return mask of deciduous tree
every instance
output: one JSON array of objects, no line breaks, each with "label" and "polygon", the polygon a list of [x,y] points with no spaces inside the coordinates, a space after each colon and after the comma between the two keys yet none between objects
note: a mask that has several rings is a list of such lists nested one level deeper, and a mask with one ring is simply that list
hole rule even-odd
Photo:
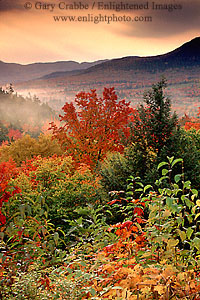
[{"label": "deciduous tree", "polygon": [[51,123],[51,129],[53,130],[53,134],[60,142],[64,148],[71,155],[79,162],[83,162],[88,164],[92,167],[96,166],[99,160],[105,157],[106,153],[112,151],[116,151],[123,152],[123,146],[121,142],[121,134],[128,135],[128,118],[131,111],[130,107],[130,103],[123,100],[118,101],[114,88],[104,88],[103,97],[98,97],[96,90],[92,90],[88,93],[82,92],[76,95],[75,103],[66,103],[63,108],[64,115],[59,118],[65,124],[59,128],[53,123]]}]

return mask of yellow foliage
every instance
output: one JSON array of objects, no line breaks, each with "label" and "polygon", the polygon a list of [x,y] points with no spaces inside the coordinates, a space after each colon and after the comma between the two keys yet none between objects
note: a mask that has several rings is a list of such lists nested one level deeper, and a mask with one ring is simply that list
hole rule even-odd
[{"label": "yellow foliage", "polygon": [[171,211],[167,209],[163,212],[163,217],[166,218],[170,216],[171,216]]},{"label": "yellow foliage", "polygon": [[38,139],[33,138],[28,135],[24,135],[22,138],[15,141],[8,145],[1,146],[0,151],[0,162],[9,160],[9,158],[12,158],[16,163],[20,167],[21,163],[27,159],[31,159],[35,156],[39,156],[46,157],[54,155],[62,155],[63,153],[60,146],[55,139],[53,140],[51,139],[51,135],[45,135],[41,134]]},{"label": "yellow foliage", "polygon": [[149,286],[145,286],[140,289],[143,295],[144,294],[149,294],[151,291],[151,287]]},{"label": "yellow foliage", "polygon": [[160,294],[158,295],[164,295],[162,294],[166,293],[166,287],[162,285],[158,285],[154,287],[154,291],[156,291]]},{"label": "yellow foliage", "polygon": [[178,280],[182,281],[186,279],[187,275],[185,272],[180,272],[177,277],[178,279]]}]

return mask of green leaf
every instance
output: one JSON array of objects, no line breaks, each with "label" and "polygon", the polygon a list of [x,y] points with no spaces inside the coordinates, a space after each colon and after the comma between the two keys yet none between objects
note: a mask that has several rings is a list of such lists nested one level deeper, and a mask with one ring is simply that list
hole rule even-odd
[{"label": "green leaf", "polygon": [[187,230],[186,234],[188,239],[190,239],[192,234],[194,231],[190,226]]},{"label": "green leaf", "polygon": [[136,182],[136,184],[142,186],[140,187],[144,187],[144,185],[140,182]]},{"label": "green leaf", "polygon": [[195,207],[192,207],[191,211],[194,215],[195,213],[195,209],[196,211],[197,206],[193,206]]},{"label": "green leaf", "polygon": [[[133,195],[133,191],[129,191],[125,194],[129,195]],[[129,189],[129,186],[128,187]],[[132,187],[131,186],[131,188],[132,188]]]},{"label": "green leaf", "polygon": [[185,198],[185,202],[187,206],[187,207],[192,208],[190,207],[194,206],[194,203],[187,198]]},{"label": "green leaf", "polygon": [[163,180],[168,179],[170,178],[167,176],[162,176],[158,182],[161,183]]},{"label": "green leaf", "polygon": [[177,213],[178,213],[182,210],[182,206],[178,206],[177,204],[173,204],[171,208],[172,210],[172,212]]},{"label": "green leaf", "polygon": [[16,243],[12,243],[12,244],[9,248],[11,249],[15,247],[15,246],[19,244],[19,242],[14,242]]},{"label": "green leaf", "polygon": [[80,262],[81,266],[86,267],[88,265],[83,261]]},{"label": "green leaf", "polygon": [[136,223],[136,225],[141,232],[142,230],[142,229],[139,223]]},{"label": "green leaf", "polygon": [[59,238],[59,236],[58,232],[54,232],[54,239],[56,246],[57,246]]},{"label": "green leaf", "polygon": [[198,249],[196,250],[200,250],[200,238],[196,237],[193,239],[193,242],[194,246]]},{"label": "green leaf", "polygon": [[174,179],[177,184],[180,180],[181,178],[181,176],[182,175],[178,174],[176,175],[175,175]]},{"label": "green leaf", "polygon": [[139,188],[134,190],[137,192],[143,192],[143,189],[141,188]]},{"label": "green leaf", "polygon": [[188,189],[192,188],[191,187],[191,182],[190,181],[186,181],[184,184],[183,189],[187,188]]},{"label": "green leaf", "polygon": [[76,273],[75,277],[73,278],[78,278],[82,276],[82,271],[78,270]]},{"label": "green leaf", "polygon": [[169,170],[165,169],[162,170],[162,174],[164,177],[167,173],[168,175]]},{"label": "green leaf", "polygon": [[147,189],[152,188],[152,186],[150,185],[146,185],[144,188],[144,193],[145,193]]},{"label": "green leaf", "polygon": [[110,210],[106,210],[105,212],[111,215],[112,216],[113,216],[112,212]]},{"label": "green leaf", "polygon": [[184,218],[178,217],[177,216],[176,220],[179,226],[180,225],[182,224],[183,226],[184,222]]},{"label": "green leaf", "polygon": [[67,270],[69,273],[70,274],[72,274],[73,270],[72,269],[68,267]]},{"label": "green leaf", "polygon": [[192,191],[193,195],[196,195],[194,196],[198,197],[198,191],[195,189],[190,190]]},{"label": "green leaf", "polygon": [[185,203],[186,196],[184,195],[182,195],[181,198],[182,202]]},{"label": "green leaf", "polygon": [[165,192],[167,196],[171,196],[173,192],[171,192],[173,191],[167,188],[165,191]]},{"label": "green leaf", "polygon": [[39,215],[42,216],[44,213],[45,212],[44,209],[42,209],[39,211]]},{"label": "green leaf", "polygon": [[159,164],[157,168],[157,170],[161,168],[162,166],[167,165],[169,164],[166,162],[162,162],[160,163]]},{"label": "green leaf", "polygon": [[166,202],[167,206],[170,208],[172,208],[173,203],[173,199],[169,197],[167,197]]},{"label": "green leaf", "polygon": [[80,225],[82,225],[83,218],[81,216],[80,218],[75,221]]},{"label": "green leaf", "polygon": [[96,292],[94,288],[92,288],[88,291],[90,292],[92,296],[95,296],[96,294]]},{"label": "green leaf", "polygon": [[172,163],[171,166],[173,167],[176,163],[181,162],[183,162],[183,159],[181,158],[177,158],[179,159],[175,159]]},{"label": "green leaf", "polygon": [[185,232],[180,230],[180,229],[177,230],[178,232],[182,242],[184,242],[186,238],[186,233]]},{"label": "green leaf", "polygon": [[170,157],[167,156],[167,160],[168,159],[170,164],[172,164],[173,160],[174,160],[174,156]]}]

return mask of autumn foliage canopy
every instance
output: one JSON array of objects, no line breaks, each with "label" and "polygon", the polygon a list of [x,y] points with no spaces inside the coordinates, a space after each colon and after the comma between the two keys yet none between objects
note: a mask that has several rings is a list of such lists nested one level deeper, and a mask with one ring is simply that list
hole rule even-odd
[{"label": "autumn foliage canopy", "polygon": [[99,160],[105,157],[106,153],[110,151],[117,151],[121,152],[123,149],[122,143],[120,142],[122,135],[128,135],[128,118],[131,112],[130,103],[123,100],[117,101],[117,96],[114,88],[104,88],[103,97],[98,97],[96,90],[92,90],[88,93],[82,92],[76,95],[75,103],[66,103],[63,108],[64,115],[59,117],[63,124],[59,129],[54,123],[51,123],[51,129],[53,130],[53,134],[60,142],[67,152],[79,162],[83,162],[88,164],[92,167],[95,167]]},{"label": "autumn foliage canopy", "polygon": [[[144,94],[144,104],[135,109],[131,108],[129,102],[119,100],[114,88],[104,88],[102,98],[98,96],[96,90],[77,94],[73,103],[65,103],[59,124],[56,118],[51,124],[52,135],[42,134],[36,139],[26,133],[32,131],[25,124],[23,131],[4,123],[0,124],[0,141],[7,141],[0,149],[0,300],[32,299],[117,300],[174,300],[179,299],[200,300],[200,196],[200,132],[197,130],[184,130],[194,128],[199,129],[199,117],[190,119],[187,115],[181,120],[185,129],[179,127],[177,114],[171,114],[171,100],[163,94],[167,82],[163,79]],[[47,123],[42,128],[46,134]]]}]

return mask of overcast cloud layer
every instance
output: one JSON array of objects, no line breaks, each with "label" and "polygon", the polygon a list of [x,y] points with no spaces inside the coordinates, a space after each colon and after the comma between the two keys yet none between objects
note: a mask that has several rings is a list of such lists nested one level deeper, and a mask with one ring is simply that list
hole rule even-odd
[{"label": "overcast cloud layer", "polygon": [[[118,0],[114,1],[96,1],[96,6],[98,2],[102,2],[106,4],[112,3],[113,5],[122,3],[135,4],[144,4],[148,2],[149,10],[131,10],[121,11],[121,14],[124,14],[132,16],[136,15],[151,16],[153,21],[147,25],[145,22],[141,23],[126,23],[121,29],[117,28],[118,33],[124,35],[136,37],[150,37],[157,38],[155,37],[165,36],[176,35],[182,32],[199,29],[200,31],[200,0],[171,0],[145,1],[141,0],[135,1]],[[5,12],[26,11],[23,5],[27,2],[24,0],[0,0],[0,11],[1,13]],[[174,5],[181,5],[182,9],[174,10],[170,12],[167,10],[153,10],[152,8],[153,2],[159,5],[161,4]],[[68,1],[51,0],[47,1],[30,1],[34,7],[36,2],[40,2],[46,4],[54,3],[57,7],[60,2],[64,2],[68,4],[76,2],[79,3],[79,1]],[[98,11],[98,13],[105,13],[109,14],[116,13],[116,11],[112,10],[107,11]],[[82,3],[90,4],[94,2],[93,0],[82,0]],[[50,13],[46,10],[43,10],[43,13]]]},{"label": "overcast cloud layer", "polygon": [[15,10],[20,10],[24,9],[23,5],[24,1],[18,0],[13,1],[11,0],[0,0],[0,12],[10,11]]},{"label": "overcast cloud layer", "polygon": [[[180,34],[181,33],[188,32],[194,30],[199,30],[200,34],[200,1],[198,0],[171,1],[156,1],[154,3],[171,5],[172,4],[180,4],[183,9],[174,10],[170,12],[167,10],[148,10],[148,13],[143,11],[141,15],[148,15],[152,16],[152,22],[147,24],[145,23],[141,24],[135,24],[133,25],[129,23],[126,27],[121,30],[121,34],[136,37],[145,37],[143,38],[150,37],[155,38],[166,37]],[[149,1],[149,5],[153,3]]]},{"label": "overcast cloud layer", "polygon": [[[0,0],[0,28],[1,32],[0,49],[0,60],[12,61],[31,62],[36,61],[68,59],[83,61],[87,60],[90,61],[98,59],[111,58],[132,55],[151,55],[165,53],[177,47],[195,37],[200,35],[200,0],[157,0],[152,1],[138,0],[133,1],[119,0],[111,1],[107,0],[95,2],[95,7],[97,7],[97,3],[116,5],[121,3],[134,4],[144,4],[148,3],[148,9],[139,10],[133,9],[119,11],[113,10],[101,10],[93,9],[79,11],[75,10],[59,10],[58,5],[61,1],[67,4],[80,3],[92,5],[94,0],[49,0],[45,1],[21,0]],[[96,25],[91,22],[84,23],[54,22],[53,15],[75,15],[85,15],[90,14],[97,15],[101,14],[104,15],[129,16],[133,19],[135,16],[152,17],[152,22],[120,22],[108,24],[103,23]],[[56,4],[56,9],[52,12],[45,10],[39,10],[35,9],[35,2],[40,2],[45,5],[48,4]],[[177,5],[183,8],[170,11],[166,9],[152,9],[153,2],[161,7],[163,5],[171,6]],[[24,4],[29,1],[32,5],[32,9],[25,10]],[[8,38],[12,35],[12,39]]]}]

